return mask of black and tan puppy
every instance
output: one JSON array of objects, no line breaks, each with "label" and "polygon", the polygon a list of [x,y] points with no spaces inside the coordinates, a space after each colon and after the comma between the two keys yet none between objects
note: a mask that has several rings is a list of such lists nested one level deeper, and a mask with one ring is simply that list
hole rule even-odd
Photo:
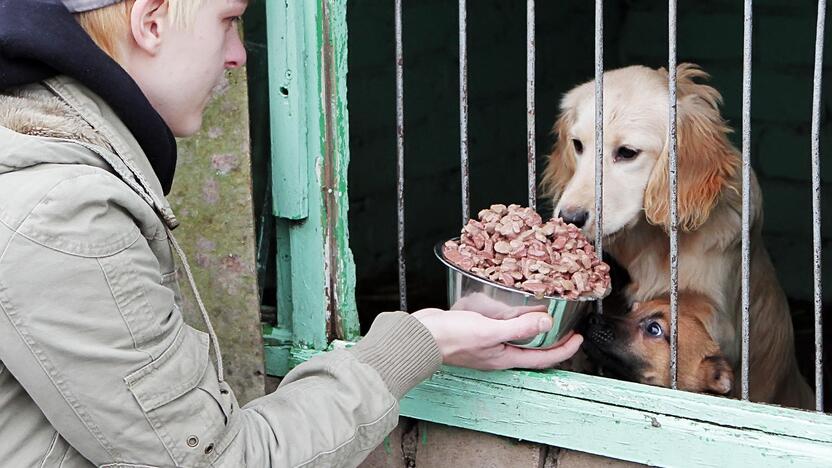
[{"label": "black and tan puppy", "polygon": [[[636,303],[627,313],[621,314],[610,313],[591,317],[584,331],[585,340],[583,348],[592,361],[608,376],[647,384],[666,387],[670,387],[670,305],[669,298],[664,297],[643,303]],[[709,327],[716,312],[713,304],[703,296],[695,294],[679,294],[678,338],[678,388],[683,390],[724,395],[732,395],[734,374],[728,361],[723,355]]]}]

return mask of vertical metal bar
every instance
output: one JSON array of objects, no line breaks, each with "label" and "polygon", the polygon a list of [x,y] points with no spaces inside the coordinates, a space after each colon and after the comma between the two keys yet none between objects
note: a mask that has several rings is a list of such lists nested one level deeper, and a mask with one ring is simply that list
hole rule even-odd
[{"label": "vertical metal bar", "polygon": [[744,0],[744,7],[743,82],[742,94],[743,98],[742,109],[742,241],[742,273],[741,296],[742,330],[742,362],[741,395],[743,400],[749,400],[749,339],[750,305],[749,297],[750,291],[750,176],[751,94],[752,0]]},{"label": "vertical metal bar", "polygon": [[[595,241],[596,252],[599,258],[602,258],[603,212],[603,156],[604,152],[603,137],[603,0],[596,0],[595,5],[595,147],[596,151],[595,168]],[[602,301],[597,300],[597,311],[602,314]]]},{"label": "vertical metal bar", "polygon": [[460,146],[461,168],[462,198],[462,217],[463,225],[467,224],[470,215],[469,186],[468,140],[468,99],[467,76],[467,21],[466,0],[459,0],[459,63],[460,103],[459,107],[460,115]]},{"label": "vertical metal bar", "polygon": [[536,210],[536,189],[537,185],[536,180],[536,140],[535,123],[536,119],[535,102],[535,60],[536,56],[535,35],[535,0],[527,0],[527,147],[528,169],[528,192],[529,206]]},{"label": "vertical metal bar", "polygon": [[406,312],[407,306],[406,264],[404,255],[405,243],[404,184],[404,128],[403,73],[402,21],[401,0],[395,0],[395,27],[396,79],[397,147],[397,183],[398,237],[398,279],[399,289],[400,309]]},{"label": "vertical metal bar", "polygon": [[819,145],[820,131],[820,116],[824,29],[826,0],[818,0],[816,40],[813,91],[812,124],[812,168],[813,216],[814,280],[815,353],[815,376],[816,410],[821,413],[824,409],[823,382],[823,341],[822,318],[821,244],[821,218],[820,153]]},{"label": "vertical metal bar", "polygon": [[677,152],[677,53],[677,36],[676,23],[677,17],[676,0],[668,0],[668,77],[669,111],[668,129],[669,135],[669,157],[670,253],[670,303],[671,307],[670,340],[671,356],[670,367],[671,385],[672,389],[677,389],[678,377],[678,195],[677,172],[678,167]]}]

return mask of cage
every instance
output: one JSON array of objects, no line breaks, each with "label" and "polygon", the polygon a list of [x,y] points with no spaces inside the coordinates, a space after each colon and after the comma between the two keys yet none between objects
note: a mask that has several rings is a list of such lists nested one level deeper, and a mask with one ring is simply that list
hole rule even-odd
[{"label": "cage", "polygon": [[[268,31],[268,94],[255,95],[267,85],[253,72],[253,115],[267,102],[271,122],[255,122],[254,144],[260,147],[262,173],[273,177],[254,180],[259,197],[259,262],[264,290],[267,370],[279,376],[291,365],[329,347],[334,340],[355,340],[379,311],[440,305],[445,299],[443,270],[430,253],[434,244],[459,232],[466,202],[472,211],[496,202],[527,204],[533,195],[542,213],[553,208],[538,192],[530,193],[529,174],[539,173],[553,142],[551,132],[561,94],[595,76],[597,39],[602,38],[604,70],[634,64],[668,66],[668,44],[676,44],[676,61],[701,64],[725,99],[722,114],[734,129],[733,144],[743,147],[742,123],[750,123],[750,161],[763,188],[765,220],[763,235],[791,308],[801,372],[812,382],[823,356],[815,356],[816,310],[828,310],[829,288],[816,298],[813,258],[814,227],[819,226],[821,248],[829,244],[827,216],[813,216],[812,170],[819,170],[820,189],[826,188],[827,165],[812,166],[813,77],[816,67],[816,39],[826,2],[759,0],[751,8],[750,64],[744,64],[744,4],[719,0],[683,3],[643,0],[612,2],[433,1],[389,2],[327,0],[320,2],[270,4],[260,32],[252,21],[251,36]],[[402,403],[402,415],[645,463],[683,464],[693,456],[704,464],[774,466],[785,462],[816,467],[828,461],[832,448],[832,421],[829,416],[558,372],[533,373],[518,371],[491,374],[449,368],[410,393]],[[821,148],[828,147],[828,86],[825,79],[816,115]],[[403,75],[403,114],[397,123],[397,62]],[[568,435],[548,427],[551,418],[576,423]],[[743,90],[751,92],[750,120],[743,117]],[[652,440],[672,451],[644,448],[640,440]],[[820,209],[828,206],[828,190],[820,190]],[[403,172],[396,159],[398,145],[405,156]],[[751,87],[744,87],[743,75],[752,69]],[[828,277],[828,254],[820,271]],[[589,436],[606,430],[605,441]],[[534,87],[529,87],[531,57]]]}]

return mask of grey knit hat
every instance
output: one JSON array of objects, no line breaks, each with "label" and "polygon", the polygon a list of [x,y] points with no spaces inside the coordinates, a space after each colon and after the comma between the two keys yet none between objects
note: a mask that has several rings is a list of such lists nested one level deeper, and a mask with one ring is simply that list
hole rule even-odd
[{"label": "grey knit hat", "polygon": [[61,0],[68,10],[73,13],[83,12],[105,7],[122,1],[124,0]]}]

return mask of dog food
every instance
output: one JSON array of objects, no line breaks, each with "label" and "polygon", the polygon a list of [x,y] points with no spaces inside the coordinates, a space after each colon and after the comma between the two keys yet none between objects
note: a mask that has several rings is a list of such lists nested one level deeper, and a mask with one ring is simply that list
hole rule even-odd
[{"label": "dog food", "polygon": [[543,223],[541,216],[531,208],[511,205],[496,204],[479,212],[478,219],[471,219],[463,229],[459,241],[450,240],[444,244],[443,253],[446,259],[460,268],[483,278],[532,293],[536,296],[561,296],[571,300],[580,297],[602,297],[610,286],[609,266],[597,258],[594,247],[585,237],[578,228],[558,218]]}]

